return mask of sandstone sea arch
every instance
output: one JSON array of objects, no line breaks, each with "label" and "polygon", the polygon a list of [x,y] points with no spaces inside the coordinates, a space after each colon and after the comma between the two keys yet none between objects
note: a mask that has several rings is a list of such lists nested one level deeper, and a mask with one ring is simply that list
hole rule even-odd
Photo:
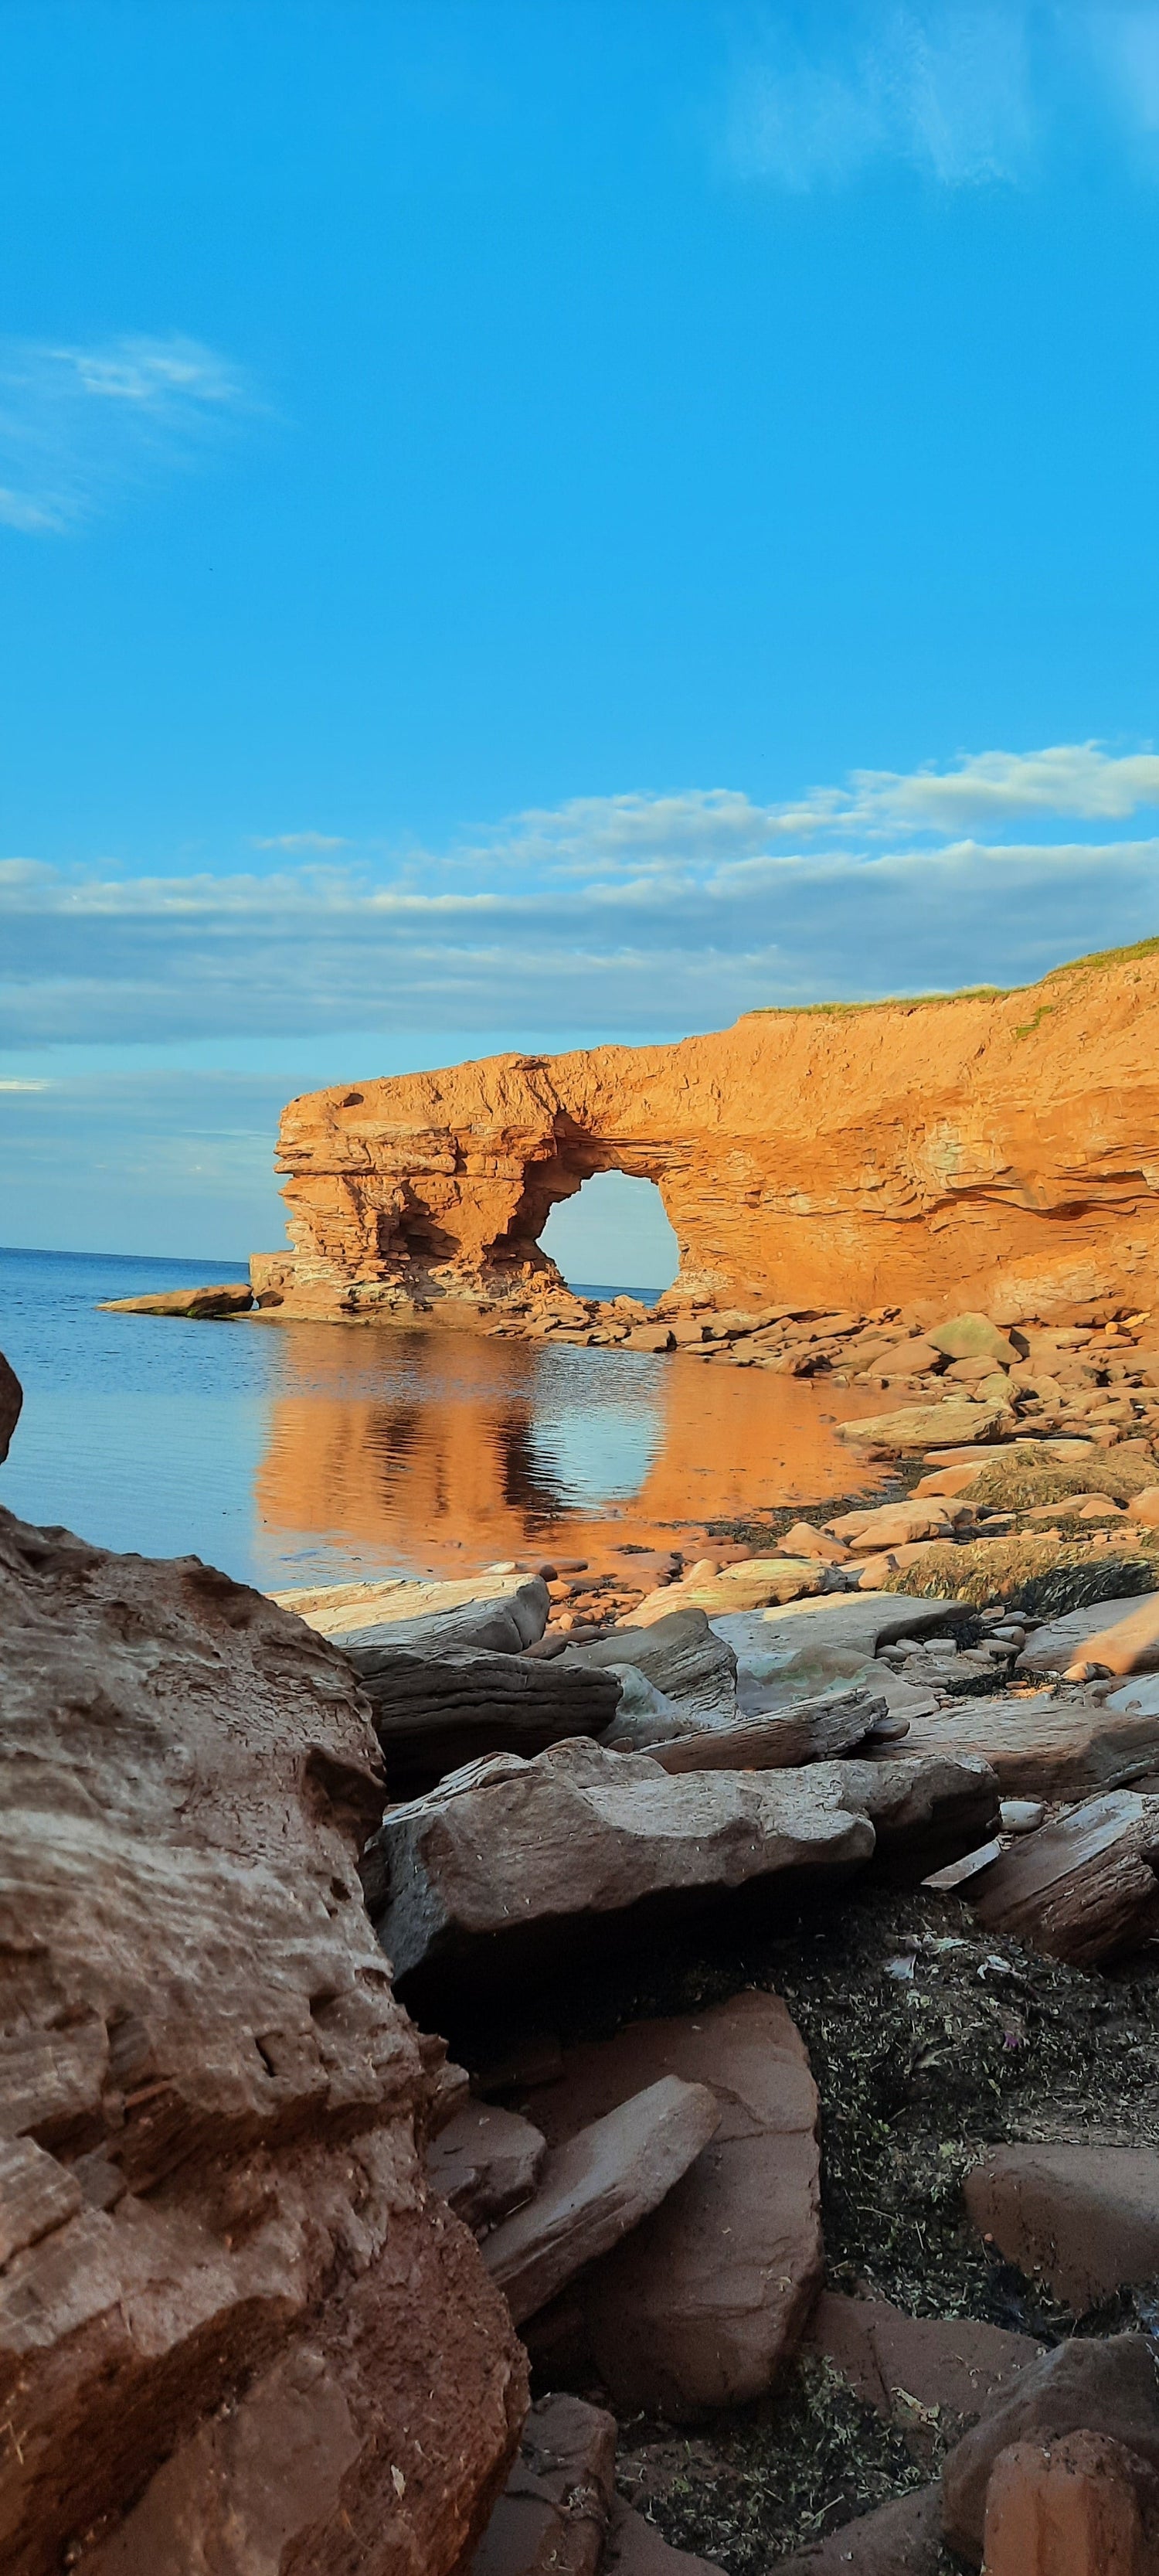
[{"label": "sandstone sea arch", "polygon": [[551,1057],[514,1054],[304,1095],[285,1109],[278,1142],[293,1253],[255,1258],[254,1286],[270,1313],[383,1317],[416,1310],[459,1323],[560,1282],[538,1242],[550,1210],[594,1173],[613,1169],[656,1182],[680,1247],[675,1295],[748,1308],[782,1301],[863,1309],[920,1295],[1025,1308],[1119,1292],[1146,1304],[1159,1246],[1159,941],[1059,969],[1033,988],[861,1005],[753,1012],[728,1030],[669,1045],[599,1047]]}]

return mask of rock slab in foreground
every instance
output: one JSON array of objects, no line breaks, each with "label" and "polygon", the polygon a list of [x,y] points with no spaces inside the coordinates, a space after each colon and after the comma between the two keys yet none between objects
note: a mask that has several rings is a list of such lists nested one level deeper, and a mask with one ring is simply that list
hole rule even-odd
[{"label": "rock slab in foreground", "polygon": [[584,2128],[549,2153],[533,2200],[495,2229],[485,2242],[482,2254],[492,2278],[503,2290],[517,2324],[533,2315],[587,2264],[595,2261],[652,2212],[698,2157],[718,2126],[719,2108],[709,2088],[667,2074]]},{"label": "rock slab in foreground", "polygon": [[411,1645],[377,1642],[369,1647],[342,1645],[370,1703],[375,1730],[384,1757],[389,1795],[409,1798],[479,1755],[506,1750],[530,1756],[569,1736],[599,1736],[616,1717],[621,1685],[611,1672],[571,1668],[562,1658],[539,1662],[516,1653],[467,1649],[433,1654]]},{"label": "rock slab in foreground", "polygon": [[982,2559],[987,2492],[996,2461],[1013,2444],[1026,2442],[1047,2448],[1063,2436],[1087,2430],[1121,2442],[1153,2467],[1159,2466],[1159,2355],[1149,2336],[1122,2335],[1102,2340],[1077,2340],[1065,2343],[1023,2372],[1011,2392],[992,2407],[948,2456],[942,2471],[943,2528],[946,2541],[976,2568]]},{"label": "rock slab in foreground", "polygon": [[1059,1802],[1084,1799],[1093,1792],[1122,1786],[1159,1769],[1159,1716],[1108,1712],[1100,1702],[1067,1701],[1046,1694],[1029,1699],[1009,1697],[972,1698],[911,1724],[906,1750],[911,1753],[973,1754],[989,1763],[996,1773],[1004,1798],[1030,1797]]},{"label": "rock slab in foreground", "polygon": [[710,2144],[650,2218],[574,2285],[587,2349],[617,2407],[682,2421],[706,2408],[738,2404],[764,2394],[798,2341],[822,2275],[817,2094],[803,2043],[781,1999],[750,1990],[695,2014],[633,2023],[611,2040],[567,2051],[563,2081],[537,2095],[536,2108],[550,2137],[562,2140],[648,2082],[672,2075],[711,2090],[720,2120]]},{"label": "rock slab in foreground", "polygon": [[670,1777],[647,1757],[615,1753],[580,1740],[556,1746],[530,1763],[506,1755],[456,1774],[428,1797],[387,1813],[366,1857],[366,1883],[387,1893],[378,1933],[400,1979],[455,1967],[435,1999],[441,2005],[461,1994],[465,1965],[494,1980],[521,1971],[542,1975],[575,1957],[576,1928],[644,1921],[713,1902],[744,1888],[763,1891],[850,1874],[879,1851],[882,1865],[911,1878],[980,1843],[997,1826],[997,1788],[987,1766],[971,1762],[831,1762],[763,1775],[716,1772]]},{"label": "rock slab in foreground", "polygon": [[0,2561],[7,2576],[54,2576],[66,2555],[89,2576],[185,2576],[197,2565],[259,2576],[274,2567],[449,2576],[482,2523],[514,2447],[525,2404],[524,2361],[469,2235],[424,2189],[419,2148],[437,2060],[397,2005],[360,1902],[354,1855],[382,1794],[370,1721],[348,1670],[328,1646],[263,1598],[190,1558],[163,1564],[112,1553],[0,1516],[0,1599],[5,1661],[4,1779],[0,1818],[0,2098],[10,2250],[0,2306],[0,2421],[10,2423],[0,2486]]},{"label": "rock slab in foreground", "polygon": [[1018,2143],[989,2149],[965,2181],[964,2196],[969,2215],[981,2233],[991,2236],[1005,2257],[1027,2275],[1041,2274],[1057,2297],[1078,2317],[1123,2286],[1147,2282],[1159,2275],[1159,2154],[1152,2150],[1044,2143]]}]

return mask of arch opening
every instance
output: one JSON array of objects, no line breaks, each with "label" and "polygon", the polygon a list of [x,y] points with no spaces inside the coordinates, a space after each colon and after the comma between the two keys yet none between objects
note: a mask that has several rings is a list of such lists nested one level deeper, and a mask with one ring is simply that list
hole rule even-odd
[{"label": "arch opening", "polygon": [[615,1169],[592,1173],[575,1192],[553,1205],[539,1237],[540,1249],[555,1262],[569,1287],[582,1293],[660,1295],[674,1283],[679,1265],[679,1247],[656,1183]]}]

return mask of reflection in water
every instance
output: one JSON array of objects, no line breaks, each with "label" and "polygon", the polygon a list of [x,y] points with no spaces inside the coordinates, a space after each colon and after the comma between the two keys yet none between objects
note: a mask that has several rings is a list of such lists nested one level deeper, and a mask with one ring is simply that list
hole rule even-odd
[{"label": "reflection in water", "polygon": [[613,1521],[620,1541],[654,1543],[679,1525],[748,1517],[792,1500],[808,1501],[848,1490],[858,1477],[832,1429],[834,1419],[880,1409],[881,1396],[675,1357],[493,1341],[460,1334],[297,1324],[251,1327],[271,1343],[269,1441],[257,1473],[258,1555],[273,1582],[292,1560],[299,1580],[360,1570],[444,1570],[561,1545],[581,1553],[599,1525]]}]

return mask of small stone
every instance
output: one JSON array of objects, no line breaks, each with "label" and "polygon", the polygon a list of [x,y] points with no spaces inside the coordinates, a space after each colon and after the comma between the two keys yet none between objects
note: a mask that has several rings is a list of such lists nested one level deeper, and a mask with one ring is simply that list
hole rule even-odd
[{"label": "small stone", "polygon": [[1019,1836],[1034,1832],[1043,1824],[1046,1811],[1044,1802],[1036,1799],[1006,1799],[1000,1803],[1000,1820],[1002,1833]]}]

